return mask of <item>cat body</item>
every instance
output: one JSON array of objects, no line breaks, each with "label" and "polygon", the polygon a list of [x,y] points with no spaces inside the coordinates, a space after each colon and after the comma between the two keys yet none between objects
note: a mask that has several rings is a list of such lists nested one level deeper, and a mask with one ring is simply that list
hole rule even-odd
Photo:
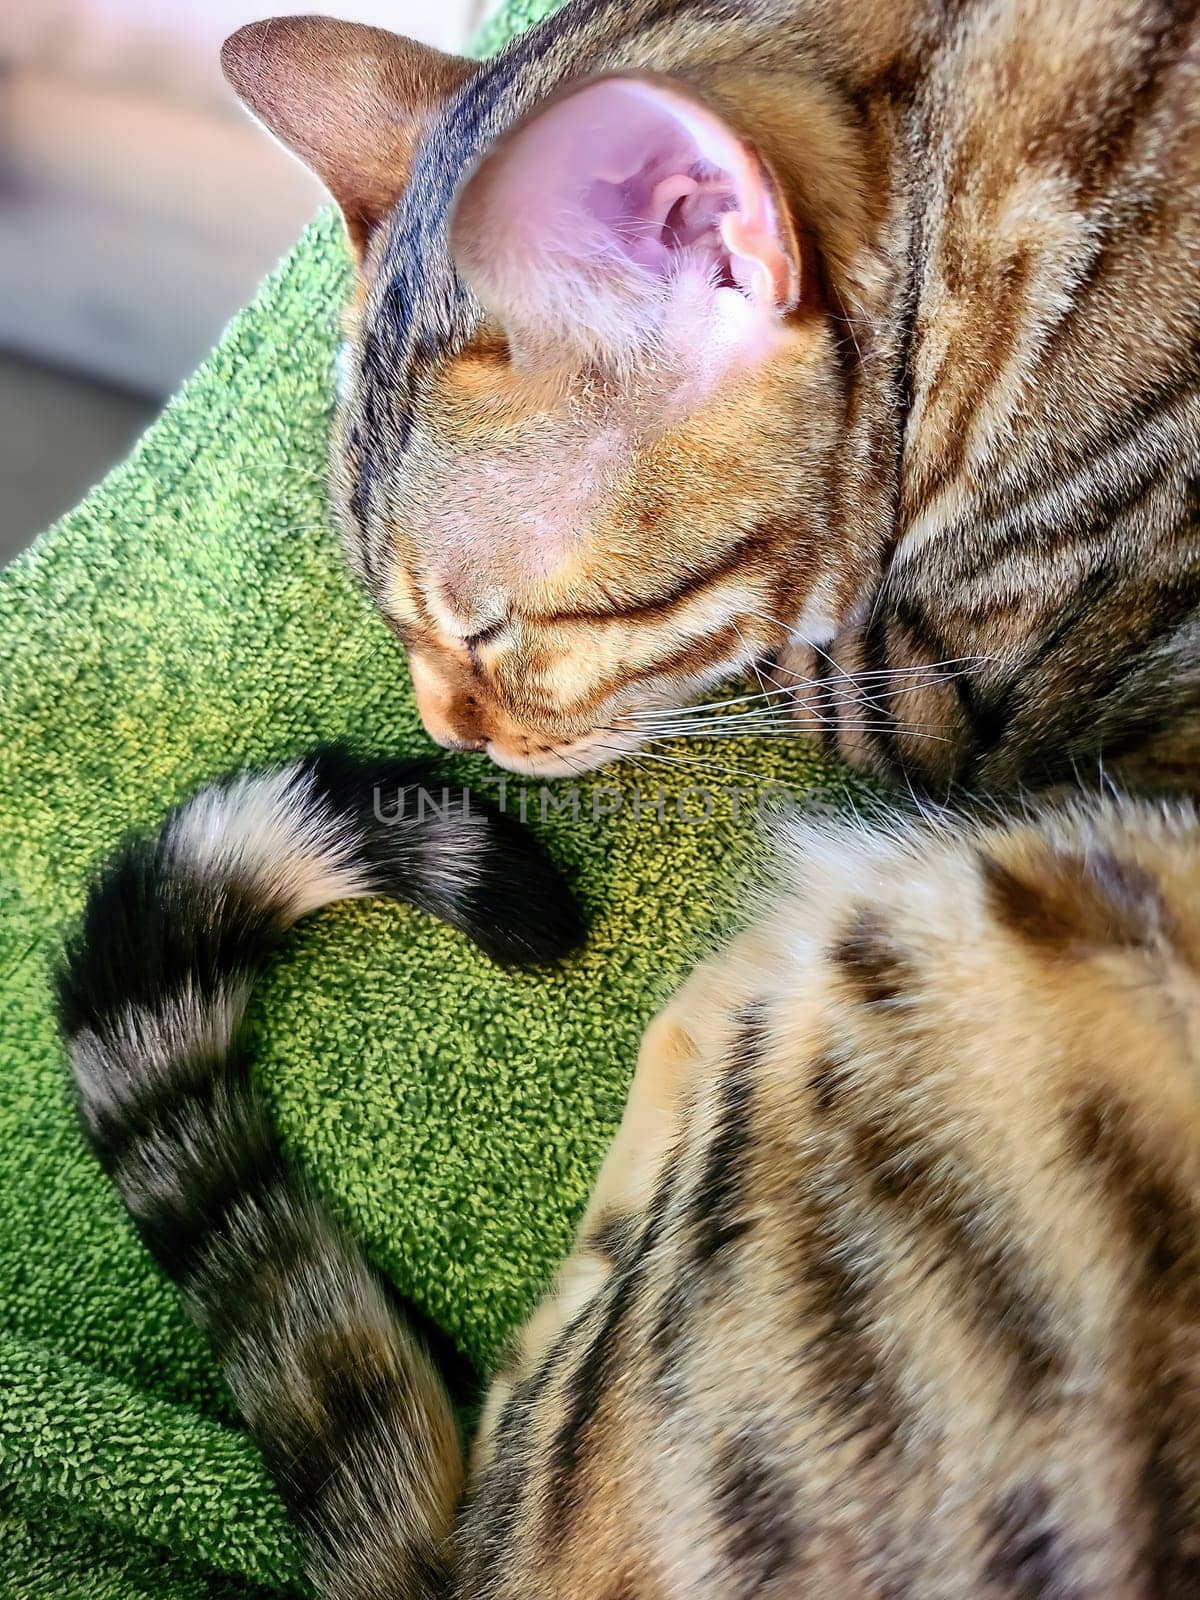
[{"label": "cat body", "polygon": [[609,760],[661,733],[653,713],[696,698],[756,660],[777,663],[764,713],[797,720],[860,765],[938,788],[1052,784],[1116,767],[1130,783],[1185,784],[1196,759],[1200,262],[1200,35],[1194,6],[1157,0],[896,0],[609,0],[565,8],[478,66],[372,31],[286,18],[244,29],[225,46],[226,70],[245,100],[326,179],[345,211],[360,260],[347,377],[333,448],[336,497],[350,558],[408,649],[420,709],[433,737],[528,773],[568,773]]},{"label": "cat body", "polygon": [[462,1532],[466,1596],[836,1596],[944,1597],[1178,1595],[1200,1593],[1200,1119],[1200,1014],[1192,912],[1200,855],[1194,814],[1105,805],[991,827],[867,834],[855,825],[799,829],[783,846],[778,899],[737,941],[692,976],[647,1033],[623,1123],[556,1291],[502,1376]]},{"label": "cat body", "polygon": [[[276,938],[303,912],[346,893],[401,893],[507,955],[553,955],[579,931],[548,864],[489,812],[394,835],[369,810],[372,770],[325,755],[208,790],[99,882],[61,980],[62,1014],[86,1132],[146,1241],[206,1330],[302,1533],[314,1588],[328,1600],[719,1600],[816,1594],[901,1600],[1178,1600],[1200,1593],[1200,926],[1200,825],[1192,804],[1092,798],[988,820],[797,826],[778,842],[778,885],[728,949],[704,963],[647,1031],[623,1122],[561,1275],[494,1378],[467,1477],[448,1399],[415,1324],[283,1158],[251,1080],[237,1030],[251,977]],[[359,267],[336,440],[335,493],[351,559],[404,643],[429,733],[526,773],[572,772],[652,742],[664,714],[767,656],[762,713],[808,724],[855,761],[913,782],[1008,789],[1117,769],[1131,781],[1185,787],[1195,780],[1200,67],[1194,6],[1139,3],[600,0],[573,4],[480,66],[321,18],[278,18],[235,34],[223,59],[245,101],[322,175],[343,209]]]},{"label": "cat body", "polygon": [[62,981],[62,1013],[85,1129],[143,1236],[208,1334],[301,1531],[316,1592],[330,1600],[727,1600],[731,1596],[912,1596],[916,1600],[1193,1596],[1200,1588],[1200,822],[1191,806],[1092,800],[1010,822],[797,826],[780,843],[778,886],[740,936],[693,974],[646,1033],[623,1122],[561,1274],[495,1376],[460,1512],[463,1463],[448,1401],[411,1320],[284,1158],[253,1086],[237,1029],[252,973],[283,927],[326,897],[399,892],[455,920],[504,956],[554,954],[577,935],[555,879],[487,814],[439,821],[388,829],[369,807],[378,770],[323,758],[209,790],[180,810],[153,847],[134,847],[97,885]]}]

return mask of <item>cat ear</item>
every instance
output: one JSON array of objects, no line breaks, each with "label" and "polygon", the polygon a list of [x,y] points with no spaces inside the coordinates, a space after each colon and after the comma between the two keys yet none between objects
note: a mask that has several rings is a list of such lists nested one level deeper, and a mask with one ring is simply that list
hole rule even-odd
[{"label": "cat ear", "polygon": [[474,64],[377,28],[314,16],[269,18],[241,28],[225,41],[220,56],[226,78],[245,105],[324,182],[343,212],[353,246],[361,259],[372,230],[395,204],[407,183],[415,150],[425,124],[436,106],[475,70]]},{"label": "cat ear", "polygon": [[[497,316],[517,346],[565,339],[593,349],[635,346],[671,327],[670,302],[684,294],[692,321],[719,314],[720,289],[732,290],[743,335],[793,309],[800,293],[800,258],[796,235],[776,183],[754,149],[691,91],[665,78],[618,74],[591,81],[544,106],[497,143],[466,183],[457,199],[450,238],[458,269],[488,310]],[[702,338],[704,326],[673,332]]]}]

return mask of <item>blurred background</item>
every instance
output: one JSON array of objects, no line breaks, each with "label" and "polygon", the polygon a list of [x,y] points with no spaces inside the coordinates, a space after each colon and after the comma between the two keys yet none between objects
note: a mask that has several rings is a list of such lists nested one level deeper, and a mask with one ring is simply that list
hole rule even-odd
[{"label": "blurred background", "polygon": [[321,188],[244,114],[223,82],[218,63],[219,44],[236,26],[262,16],[309,9],[391,28],[452,51],[460,48],[494,5],[487,0],[326,0],[311,6],[250,0],[0,0],[0,564],[69,507],[119,459],[181,381],[191,372],[322,203]]}]

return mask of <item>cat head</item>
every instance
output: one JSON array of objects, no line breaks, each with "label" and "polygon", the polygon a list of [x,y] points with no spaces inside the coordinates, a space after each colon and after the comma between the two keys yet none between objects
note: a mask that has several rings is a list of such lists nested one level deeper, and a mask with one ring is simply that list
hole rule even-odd
[{"label": "cat head", "polygon": [[[317,18],[283,18],[244,27],[225,44],[222,63],[243,101],[326,182],[344,215],[358,270],[334,449],[335,490],[349,555],[408,654],[421,715],[432,738],[450,748],[486,750],[503,768],[553,776],[600,765],[641,743],[655,714],[697,698],[757,659],[779,653],[796,629],[828,634],[833,551],[827,502],[839,400],[837,347],[817,230],[795,201],[805,187],[729,117],[725,96],[671,75],[628,68],[571,76],[527,39],[483,66],[441,54],[379,30]],[[844,174],[825,173],[831,215],[844,205]]]}]

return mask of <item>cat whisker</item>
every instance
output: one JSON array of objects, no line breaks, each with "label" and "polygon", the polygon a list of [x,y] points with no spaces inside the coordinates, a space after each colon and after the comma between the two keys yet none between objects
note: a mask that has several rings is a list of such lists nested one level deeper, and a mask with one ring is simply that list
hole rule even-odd
[{"label": "cat whisker", "polygon": [[763,781],[763,775],[714,761],[708,758],[692,758],[681,756],[675,753],[668,754],[644,749],[644,753],[648,759],[670,766],[698,768],[759,783]]},{"label": "cat whisker", "polygon": [[858,340],[853,319],[847,315],[830,312],[830,319],[844,325],[847,329],[856,353],[860,367],[864,367],[868,364]]},{"label": "cat whisker", "polygon": [[[669,766],[706,768],[712,771],[758,782],[763,780],[761,774],[753,773],[715,761],[710,758],[681,756],[677,753],[666,753],[653,750],[641,745],[637,752],[644,759]],[[596,731],[620,733],[628,731],[617,728],[600,728]],[[630,753],[622,749],[616,753],[625,756]],[[652,744],[660,742],[653,738],[646,742]],[[598,745],[601,749],[606,747]]]},{"label": "cat whisker", "polygon": [[[634,709],[626,714],[628,722],[641,728],[652,726],[697,728],[709,724],[708,712],[726,713],[732,707],[757,707],[755,714],[784,716],[796,706],[815,710],[814,703],[797,698],[800,687],[823,688],[823,705],[837,705],[860,699],[876,700],[897,695],[915,686],[913,681],[929,674],[940,684],[967,675],[979,665],[1000,658],[985,656],[971,656],[890,669],[874,669],[852,675],[842,673],[847,683],[821,684],[778,663],[774,664],[773,671],[787,673],[795,681],[755,693],[679,707]],[[756,666],[756,675],[761,683],[763,678]]]},{"label": "cat whisker", "polygon": [[[668,742],[675,739],[699,739],[704,740],[721,739],[798,739],[801,731],[795,727],[736,728],[724,734],[718,725],[701,730],[653,735],[649,742]],[[866,719],[839,720],[837,727],[842,732],[897,733],[907,737],[939,742],[948,742],[948,736],[936,733],[919,725]]]},{"label": "cat whisker", "polygon": [[[804,680],[795,684],[780,685],[753,695],[733,696],[726,700],[668,710],[631,711],[628,715],[631,720],[640,723],[662,722],[672,724],[689,724],[715,713],[721,715],[728,714],[728,708],[746,708],[735,713],[742,716],[752,715],[763,716],[785,714],[796,705],[810,703],[801,698],[802,688],[809,686]],[[831,694],[837,704],[850,701],[853,696],[841,685],[830,688],[826,686],[824,697],[827,702]]]},{"label": "cat whisker", "polygon": [[794,699],[783,705],[727,714],[705,715],[697,718],[673,721],[638,720],[628,731],[635,731],[643,737],[704,737],[712,733],[728,733],[735,730],[763,728],[789,729],[794,735],[797,731],[794,710],[807,704]]},{"label": "cat whisker", "polygon": [[757,656],[752,652],[735,620],[732,625],[737,636],[750,657],[751,666],[760,689],[763,693],[768,693]]},{"label": "cat whisker", "polygon": [[654,717],[659,716],[668,718],[685,717],[692,713],[722,708],[728,706],[766,699],[776,695],[791,694],[790,688],[756,694],[750,694],[676,707],[648,708],[644,711],[634,710],[626,714],[632,720],[642,717]]},{"label": "cat whisker", "polygon": [[691,731],[703,726],[753,722],[787,722],[797,707],[807,706],[811,703],[795,691],[789,691],[786,696],[769,703],[738,707],[737,702],[730,702],[734,709],[728,710],[703,711],[692,717],[668,718],[642,717],[630,720],[630,725],[643,731],[659,727],[673,731]]},{"label": "cat whisker", "polygon": [[746,607],[749,614],[769,623],[783,631],[790,641],[796,639],[819,655],[843,678],[851,677],[827,650],[801,635],[794,627],[790,626],[771,614]]},{"label": "cat whisker", "polygon": [[[980,655],[946,659],[929,663],[917,663],[899,667],[855,671],[851,676],[855,683],[873,680],[925,674],[936,675],[938,681],[968,674],[978,666],[994,662],[1004,664],[999,657]],[[792,672],[779,663],[775,663],[776,670]],[[959,668],[957,672],[946,672],[947,668]],[[812,679],[805,679],[806,682],[813,683]]]},{"label": "cat whisker", "polygon": [[[817,701],[789,692],[787,699],[731,712],[718,711],[688,718],[659,718],[631,713],[623,726],[623,731],[635,731],[641,735],[665,738],[696,738],[729,736],[735,734],[751,736],[757,732],[793,736],[798,733],[794,712],[805,711],[819,716],[830,708],[829,696]],[[920,731],[924,724],[889,716],[887,725],[898,731]],[[861,716],[838,718],[838,726],[879,725]],[[860,704],[859,699],[837,694],[831,702],[834,707]],[[879,693],[879,700],[887,697],[887,691]]]},{"label": "cat whisker", "polygon": [[[591,748],[603,751],[620,761],[628,763],[644,774],[647,770],[641,753],[638,746],[612,745],[596,742]],[[591,732],[609,732],[619,735],[627,733],[627,729],[600,726]],[[590,769],[579,765],[575,768],[581,777]],[[563,752],[564,759],[572,759]]]},{"label": "cat whisker", "polygon": [[[748,613],[777,627],[788,636],[822,657],[843,677],[863,677],[867,674],[849,674],[826,649],[804,635],[796,628],[769,613],[746,607]],[[904,672],[938,672],[943,666],[962,665],[968,670],[972,666],[990,663],[1006,666],[1011,664],[1004,658],[993,654],[952,658],[936,663],[917,663],[905,668],[879,669],[871,675],[883,676]]]},{"label": "cat whisker", "polygon": [[[634,711],[628,714],[629,723],[640,730],[695,734],[709,729],[720,730],[736,726],[790,724],[796,710],[817,712],[846,705],[869,704],[896,697],[913,685],[900,684],[892,687],[868,688],[868,692],[855,693],[843,685],[828,686],[820,701],[804,698],[796,686],[786,686],[757,695],[733,697],[712,707],[688,707],[666,712]],[[738,710],[726,710],[727,707],[742,707]]]}]

